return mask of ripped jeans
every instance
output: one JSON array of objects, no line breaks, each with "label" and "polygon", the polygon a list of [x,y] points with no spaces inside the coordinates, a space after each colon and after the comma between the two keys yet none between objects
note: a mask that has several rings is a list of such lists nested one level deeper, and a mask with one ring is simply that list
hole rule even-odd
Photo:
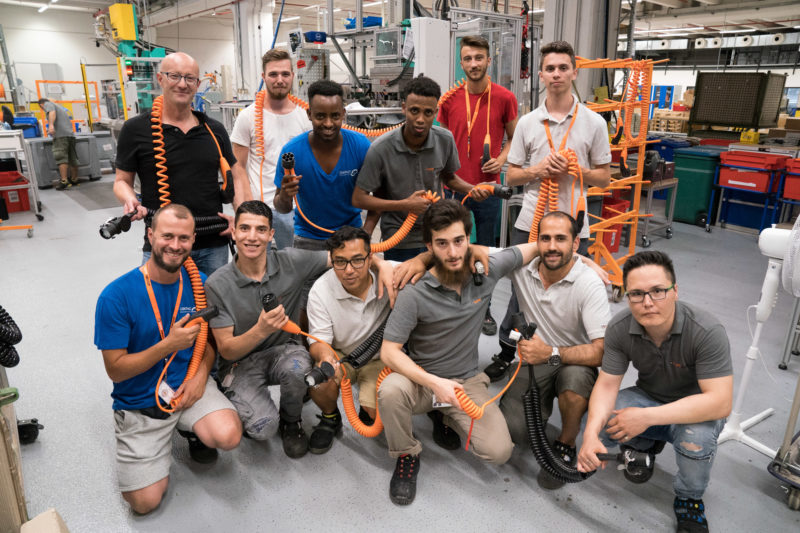
[{"label": "ripped jeans", "polygon": [[[645,432],[625,443],[636,450],[645,451],[651,448],[655,441],[666,441],[672,444],[675,451],[678,472],[673,481],[674,492],[678,498],[701,499],[708,484],[717,446],[717,439],[725,423],[725,418],[692,424],[677,424],[649,427]],[[615,408],[619,410],[628,407],[653,407],[664,405],[637,387],[632,387],[619,391]],[[601,440],[606,447],[615,447],[619,443],[610,438],[603,430],[600,435]]]}]

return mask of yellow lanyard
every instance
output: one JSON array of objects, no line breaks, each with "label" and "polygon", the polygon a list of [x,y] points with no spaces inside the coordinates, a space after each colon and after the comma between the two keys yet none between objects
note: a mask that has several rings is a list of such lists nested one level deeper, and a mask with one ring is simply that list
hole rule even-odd
[{"label": "yellow lanyard", "polygon": [[471,131],[475,125],[480,106],[481,100],[484,94],[488,94],[487,101],[487,122],[486,127],[487,129],[484,143],[490,143],[489,122],[490,116],[491,94],[491,79],[489,79],[489,83],[486,89],[481,94],[478,99],[474,113],[471,112],[471,106],[469,96],[469,92],[466,85],[464,85],[464,90],[466,106],[467,128],[467,146],[468,158],[470,157],[471,147]]},{"label": "yellow lanyard", "polygon": [[[165,333],[161,316],[152,286],[149,274],[146,265],[143,265],[139,268],[143,275],[148,294],[162,341],[165,337]],[[172,319],[170,324],[170,328],[174,325],[178,312],[182,295],[183,283],[182,273],[179,270],[179,287],[178,294],[173,313]]]}]

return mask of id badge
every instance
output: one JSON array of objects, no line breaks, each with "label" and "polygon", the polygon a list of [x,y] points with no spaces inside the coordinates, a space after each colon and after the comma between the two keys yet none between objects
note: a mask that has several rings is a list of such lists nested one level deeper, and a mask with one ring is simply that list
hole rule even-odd
[{"label": "id badge", "polygon": [[435,394],[433,394],[432,397],[432,407],[435,409],[445,407],[450,407],[453,405],[448,403],[443,402],[439,402]]},{"label": "id badge", "polygon": [[222,387],[226,389],[230,387],[233,381],[234,377],[234,372],[232,368],[231,370],[223,379],[221,383]]},{"label": "id badge", "polygon": [[174,397],[175,391],[168,385],[166,381],[162,381],[158,389],[158,395],[160,399],[169,405]]}]

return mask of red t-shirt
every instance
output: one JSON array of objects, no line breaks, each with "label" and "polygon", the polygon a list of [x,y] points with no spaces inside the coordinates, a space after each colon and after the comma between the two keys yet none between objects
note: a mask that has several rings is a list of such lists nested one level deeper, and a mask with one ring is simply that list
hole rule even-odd
[{"label": "red t-shirt", "polygon": [[[467,139],[467,112],[464,94],[466,85],[459,89],[440,107],[438,120],[447,126],[454,136],[459,156],[461,167],[456,173],[460,178],[473,185],[483,182],[494,181],[499,183],[499,174],[492,175],[481,172],[484,140],[486,135],[487,109],[488,94],[469,94],[471,115],[475,113],[475,109],[480,98],[480,106],[470,136],[471,149],[468,158]],[[491,109],[489,119],[491,142],[491,155],[494,159],[500,154],[505,133],[505,125],[517,118],[517,101],[513,93],[498,84],[491,83]]]}]

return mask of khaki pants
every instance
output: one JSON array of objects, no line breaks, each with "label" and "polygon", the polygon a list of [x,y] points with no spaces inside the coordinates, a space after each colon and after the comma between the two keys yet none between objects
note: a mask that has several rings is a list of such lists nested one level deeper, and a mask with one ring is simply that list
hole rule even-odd
[{"label": "khaki pants", "polygon": [[[378,393],[378,400],[380,416],[383,423],[391,457],[398,457],[405,454],[418,455],[422,449],[421,443],[414,437],[412,429],[412,416],[426,413],[432,410],[432,391],[413,382],[401,374],[392,372],[382,383]],[[470,451],[483,460],[495,464],[503,464],[511,457],[513,445],[504,417],[495,402],[486,407],[482,418],[475,420],[470,442]],[[467,395],[476,403],[480,405],[490,398],[488,390],[489,378],[482,372],[466,380],[454,380],[462,384]],[[444,415],[446,423],[460,434],[462,439],[466,439],[472,421],[468,415],[457,406],[438,408]]]}]

